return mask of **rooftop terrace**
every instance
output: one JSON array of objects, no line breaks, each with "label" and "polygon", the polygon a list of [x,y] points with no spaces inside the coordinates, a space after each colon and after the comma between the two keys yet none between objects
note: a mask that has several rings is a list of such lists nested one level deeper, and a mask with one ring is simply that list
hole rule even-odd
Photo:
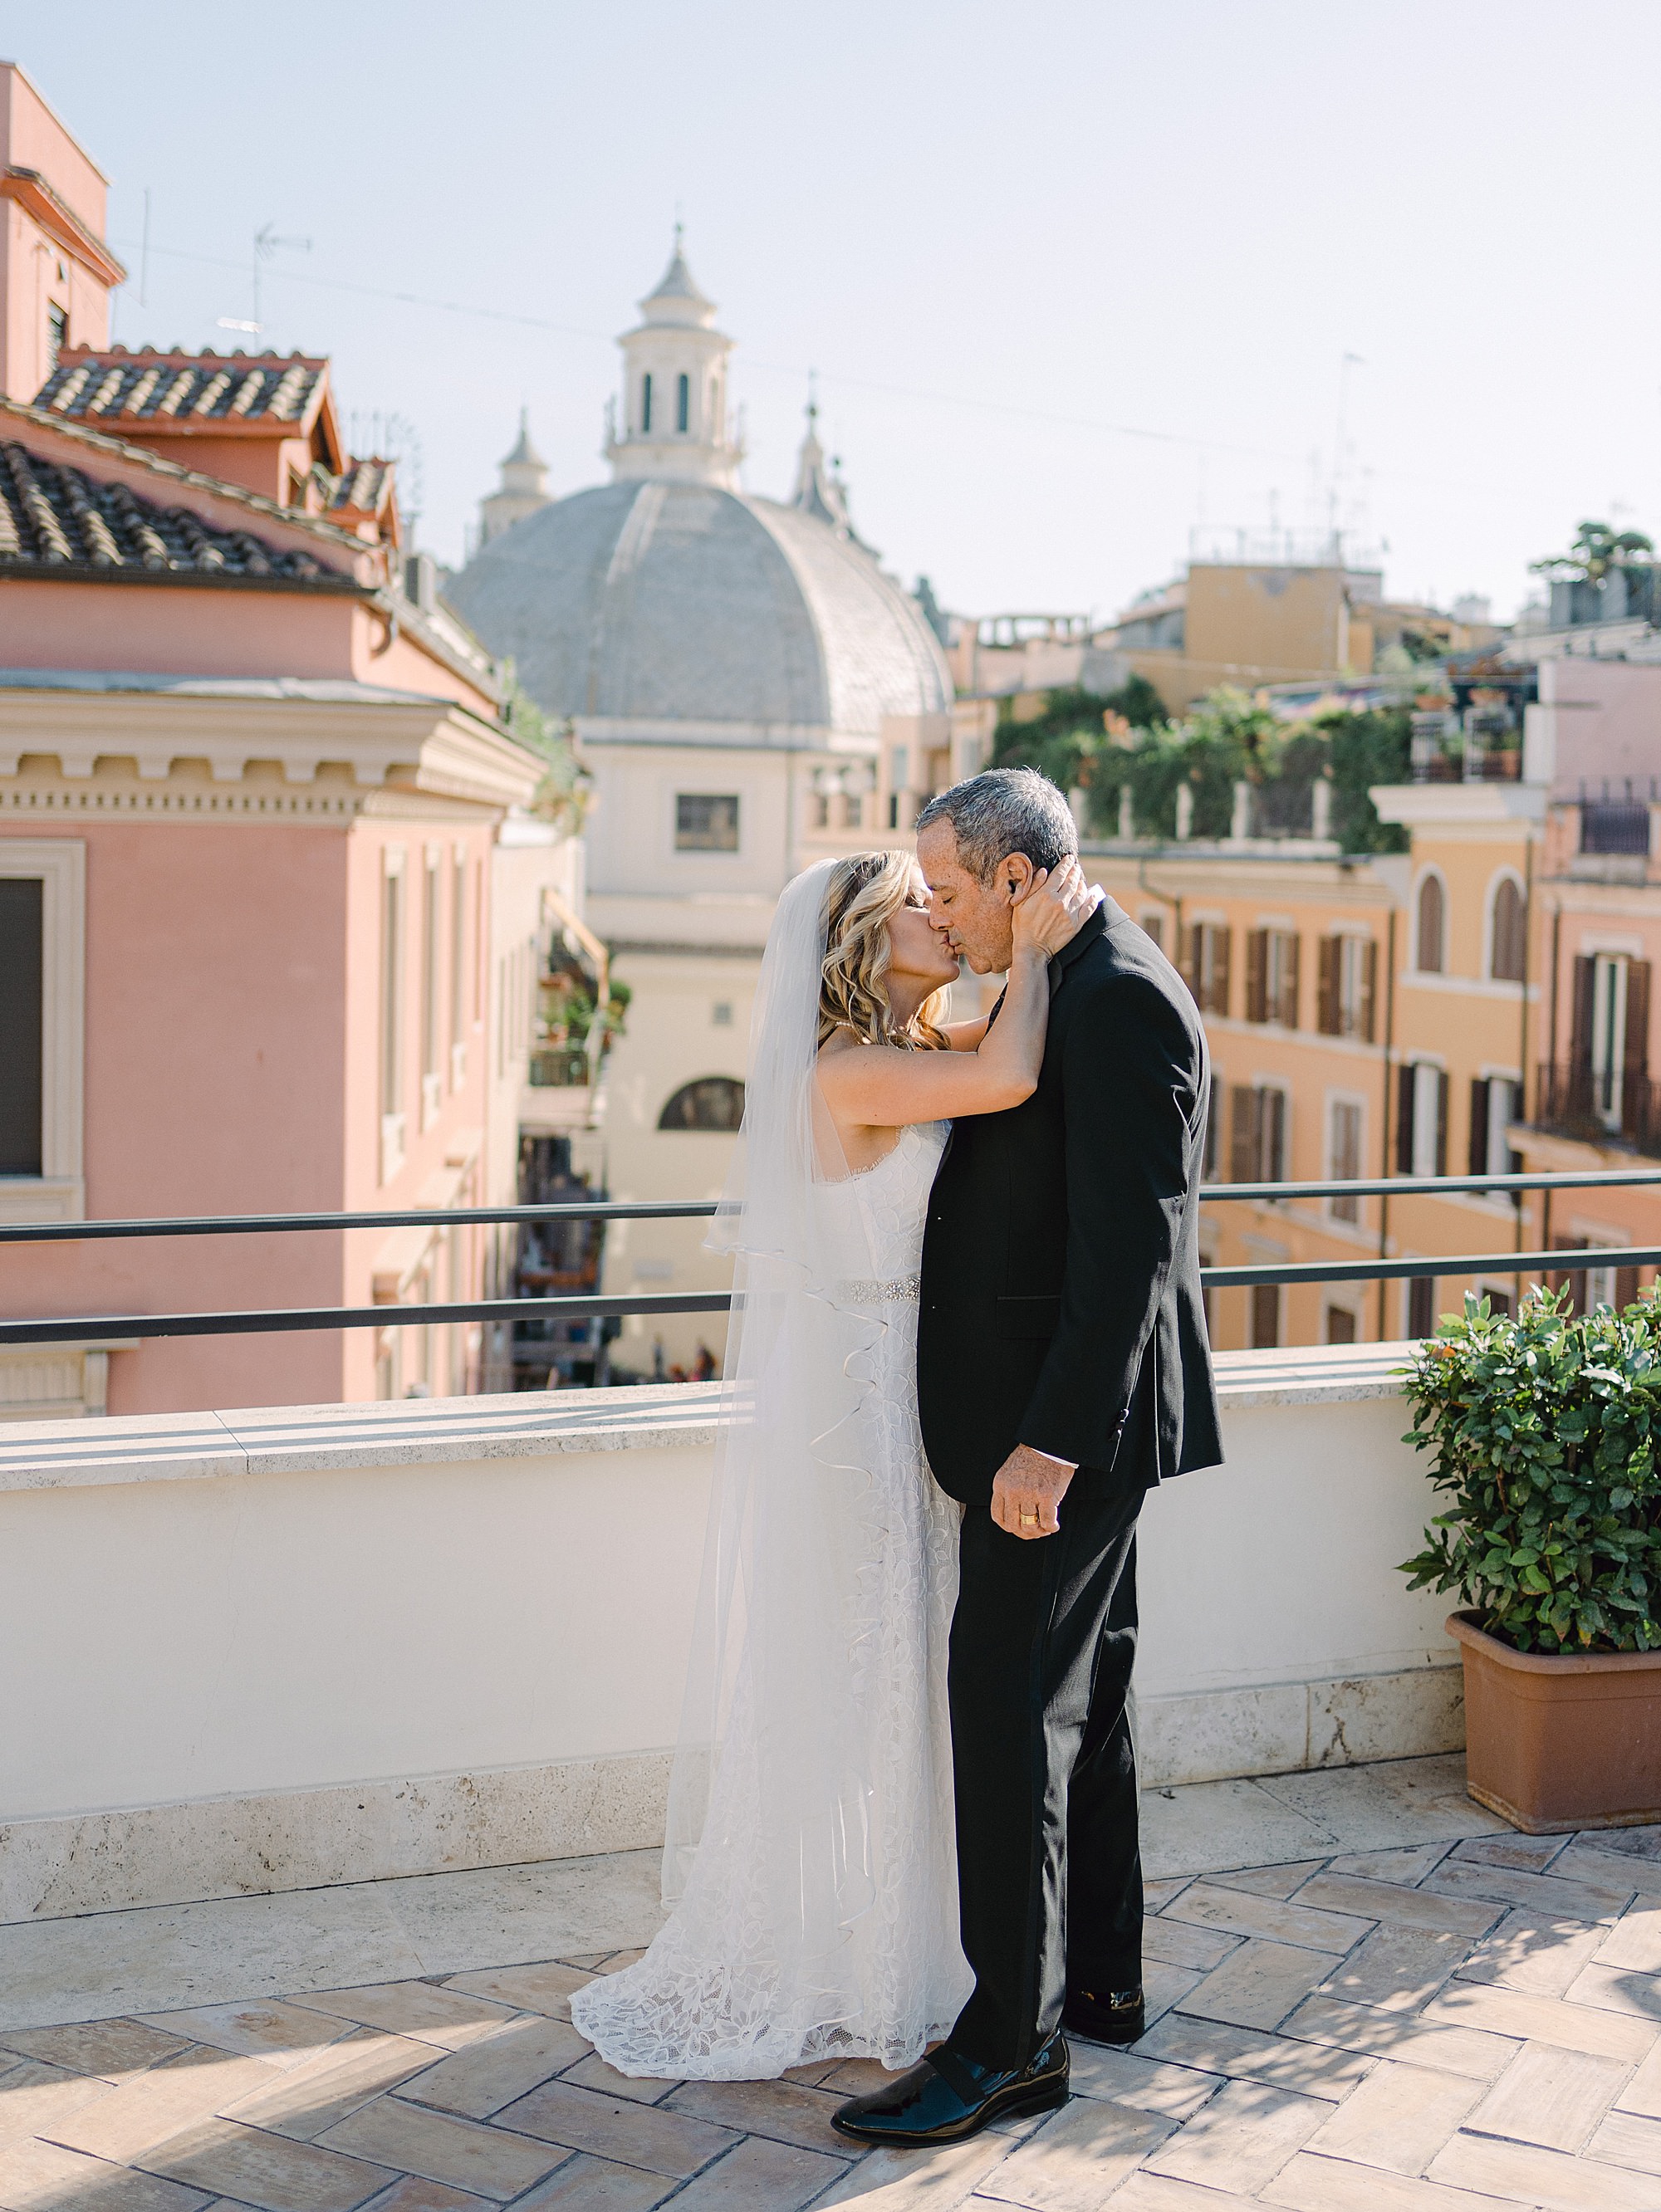
[{"label": "rooftop terrace", "polygon": [[1387,1345],[1226,1355],[1218,1362],[1228,1466],[1164,1486],[1144,1512],[1140,1722],[1149,1893],[1147,2035],[1130,2053],[1075,2045],[1073,2103],[946,2153],[851,2156],[828,2116],[869,2067],[822,2065],[762,2087],[628,2081],[609,2072],[569,2023],[569,1994],[586,1976],[624,1964],[658,1926],[657,1850],[721,1385],[233,1412],[0,1427],[0,1671],[9,1690],[0,1807],[0,2204],[9,2212],[473,2212],[487,2204],[575,2208],[1020,2205],[1033,2212],[1224,2212],[1251,2203],[1335,2212],[1500,2212],[1507,2205],[1661,2212],[1661,1829],[1522,1838],[1463,1795],[1461,1676],[1437,1601],[1397,1573],[1431,1508]]}]

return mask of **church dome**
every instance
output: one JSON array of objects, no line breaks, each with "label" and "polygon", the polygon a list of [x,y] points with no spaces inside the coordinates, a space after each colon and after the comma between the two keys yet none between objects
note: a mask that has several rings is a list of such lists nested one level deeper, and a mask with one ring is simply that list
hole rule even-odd
[{"label": "church dome", "polygon": [[702,483],[643,478],[583,491],[539,510],[488,542],[447,588],[447,598],[495,653],[513,656],[520,682],[547,714],[628,723],[688,722],[876,738],[884,716],[937,714],[949,710],[951,683],[938,642],[918,607],[845,526],[802,500],[790,506]]},{"label": "church dome", "polygon": [[882,569],[849,520],[844,489],[819,446],[812,401],[793,498],[787,505],[738,490],[743,431],[727,404],[731,340],[714,326],[716,307],[691,276],[678,225],[672,262],[654,291],[639,302],[642,322],[622,337],[623,387],[609,410],[606,447],[614,481],[524,514],[505,514],[446,594],[493,653],[514,658],[520,683],[547,714],[613,725],[739,725],[749,741],[772,732],[818,744],[843,738],[877,739],[885,716],[937,716],[950,710],[952,684],[937,639],[915,602]]}]

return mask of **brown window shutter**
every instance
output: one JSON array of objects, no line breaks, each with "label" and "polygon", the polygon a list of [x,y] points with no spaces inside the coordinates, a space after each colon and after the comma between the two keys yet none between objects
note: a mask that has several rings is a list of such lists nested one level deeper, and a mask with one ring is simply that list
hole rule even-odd
[{"label": "brown window shutter", "polygon": [[1245,1018],[1251,1023],[1264,1023],[1267,1019],[1267,974],[1268,933],[1261,929],[1248,932],[1246,943]]},{"label": "brown window shutter", "polygon": [[1475,1176],[1489,1173],[1488,1155],[1488,1124],[1490,1091],[1488,1079],[1473,1079],[1470,1085],[1470,1115],[1469,1145],[1469,1172]]},{"label": "brown window shutter", "polygon": [[1260,1121],[1262,1180],[1275,1182],[1287,1179],[1287,1171],[1286,1133],[1287,1095],[1279,1088],[1270,1088],[1260,1094]]},{"label": "brown window shutter", "polygon": [[1281,993],[1279,1018],[1283,1026],[1295,1030],[1299,1022],[1300,968],[1300,939],[1297,934],[1287,933],[1282,939]]},{"label": "brown window shutter", "polygon": [[1230,981],[1232,931],[1226,926],[1209,926],[1212,940],[1212,982],[1207,1010],[1226,1017],[1230,1012]]},{"label": "brown window shutter", "polygon": [[1651,963],[1633,958],[1628,962],[1623,1076],[1627,1083],[1634,1085],[1644,1080],[1647,1074],[1649,1018],[1651,988]]},{"label": "brown window shutter", "polygon": [[1639,1293],[1639,1269],[1634,1266],[1615,1269],[1615,1308],[1618,1312],[1622,1312],[1637,1300]]},{"label": "brown window shutter", "polygon": [[1438,1117],[1435,1166],[1435,1172],[1439,1176],[1447,1174],[1448,1111],[1450,1086],[1448,1074],[1443,1071],[1439,1073],[1438,1085]]},{"label": "brown window shutter", "polygon": [[1414,1152],[1415,1126],[1415,1074],[1414,1063],[1402,1062],[1398,1069],[1397,1097],[1396,1172],[1405,1175],[1412,1173]]},{"label": "brown window shutter", "polygon": [[1593,1041],[1596,963],[1591,957],[1578,956],[1573,963],[1573,1004],[1570,1057],[1573,1070],[1590,1072]]},{"label": "brown window shutter", "polygon": [[1341,990],[1342,975],[1342,941],[1337,936],[1326,936],[1318,939],[1317,1026],[1321,1034],[1331,1036],[1340,1035],[1342,1024]]},{"label": "brown window shutter", "polygon": [[1360,1035],[1367,1042],[1374,1042],[1378,951],[1377,942],[1369,939],[1362,951],[1360,1002],[1358,1011],[1358,1028]]},{"label": "brown window shutter", "polygon": [[1231,1181],[1240,1182],[1256,1182],[1258,1094],[1250,1086],[1234,1085],[1232,1093]]}]

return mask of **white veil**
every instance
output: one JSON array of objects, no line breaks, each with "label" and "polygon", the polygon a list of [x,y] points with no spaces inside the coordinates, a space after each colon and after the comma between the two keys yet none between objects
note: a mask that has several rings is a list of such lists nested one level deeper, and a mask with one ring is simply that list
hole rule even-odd
[{"label": "white veil", "polygon": [[[734,1257],[734,1297],[727,1364],[733,1404],[721,1434],[687,1690],[672,1778],[663,1875],[665,1901],[678,1899],[695,1874],[700,1838],[762,1821],[764,1848],[739,1854],[778,1892],[746,1904],[767,1920],[788,1980],[815,1985],[835,2008],[849,1927],[872,1903],[869,1765],[860,1723],[865,1660],[875,1646],[879,1599],[861,1565],[879,1555],[875,1501],[851,1423],[866,1399],[885,1323],[872,1308],[872,1257],[860,1207],[837,1197],[818,1163],[814,1121],[827,1151],[836,1145],[813,1081],[831,860],[795,877],[781,897],[766,947],[751,1024],[745,1115],[733,1163],[708,1244]],[[746,1738],[743,1800],[715,1781],[722,1744],[734,1732]]]}]

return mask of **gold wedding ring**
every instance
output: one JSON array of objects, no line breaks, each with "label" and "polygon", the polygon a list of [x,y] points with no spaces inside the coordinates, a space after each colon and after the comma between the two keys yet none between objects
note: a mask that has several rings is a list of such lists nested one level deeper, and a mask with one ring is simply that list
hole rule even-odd
[{"label": "gold wedding ring", "polygon": [[1021,1513],[1019,1516],[1019,1526],[1037,1525],[1040,1516],[1035,1511],[1031,1513]]}]

